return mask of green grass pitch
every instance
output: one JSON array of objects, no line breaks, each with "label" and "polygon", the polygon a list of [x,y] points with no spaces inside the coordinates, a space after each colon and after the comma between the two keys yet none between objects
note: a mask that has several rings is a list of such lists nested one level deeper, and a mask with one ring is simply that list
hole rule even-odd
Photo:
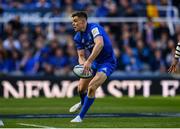
[{"label": "green grass pitch", "polygon": [[[43,127],[66,128],[92,128],[90,127],[97,128],[147,128],[155,128],[153,127],[160,128],[180,128],[180,117],[139,117],[134,116],[130,117],[113,117],[95,118],[97,117],[89,118],[85,118],[83,123],[70,123],[71,118],[18,118],[14,119],[10,118],[1,118],[5,124],[4,128],[32,128]],[[140,97],[142,96],[137,96],[133,98],[126,97],[118,98],[107,96],[108,97],[96,99],[95,102],[89,111],[88,114],[95,113],[149,113],[180,113],[180,96],[164,98],[161,96],[152,96],[148,98]],[[18,114],[70,114],[68,111],[70,107],[74,104],[80,100],[77,96],[73,98],[63,98],[59,99],[55,98],[51,99],[44,98],[22,99],[6,99],[0,98],[0,115]]]}]

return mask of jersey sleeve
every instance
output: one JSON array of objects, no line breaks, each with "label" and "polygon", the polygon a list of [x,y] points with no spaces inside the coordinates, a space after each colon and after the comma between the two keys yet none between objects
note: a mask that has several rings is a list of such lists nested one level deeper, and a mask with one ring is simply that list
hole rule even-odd
[{"label": "jersey sleeve", "polygon": [[82,44],[80,34],[77,33],[74,37],[75,46],[77,50],[79,50],[84,49],[84,45]]},{"label": "jersey sleeve", "polygon": [[98,36],[101,35],[99,36],[103,36],[101,29],[99,26],[93,26],[91,29],[91,33],[94,39]]}]

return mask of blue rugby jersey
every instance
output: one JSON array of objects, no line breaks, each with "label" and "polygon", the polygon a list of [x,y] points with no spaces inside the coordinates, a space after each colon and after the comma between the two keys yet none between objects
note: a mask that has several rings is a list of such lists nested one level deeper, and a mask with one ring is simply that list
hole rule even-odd
[{"label": "blue rugby jersey", "polygon": [[85,32],[77,32],[75,36],[74,37],[75,45],[78,50],[84,49],[89,51],[91,53],[95,44],[93,39],[100,35],[101,36],[102,36],[104,42],[104,46],[99,55],[96,57],[95,62],[100,63],[105,63],[107,62],[116,63],[116,59],[114,54],[111,42],[107,34],[103,28],[103,27],[98,24],[94,23],[88,23],[86,28]]}]

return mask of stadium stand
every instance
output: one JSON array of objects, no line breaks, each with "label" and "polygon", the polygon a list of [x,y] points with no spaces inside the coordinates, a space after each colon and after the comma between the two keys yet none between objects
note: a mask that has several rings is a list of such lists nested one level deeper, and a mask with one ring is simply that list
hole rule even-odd
[{"label": "stadium stand", "polygon": [[[111,38],[118,61],[117,71],[128,72],[154,72],[165,73],[171,64],[174,55],[176,43],[180,40],[180,23],[172,24],[174,29],[174,30],[168,26],[171,24],[164,22],[153,22],[151,19],[161,17],[175,17],[180,12],[180,8],[178,0],[162,0],[158,1],[154,0],[147,0],[145,3],[144,0],[93,0],[95,1],[87,0],[37,0],[39,1],[33,0],[0,0],[0,17],[5,20],[0,22],[0,74],[17,75],[21,75],[25,74],[32,75],[42,75],[47,74],[54,75],[69,74],[77,63],[76,51],[74,47],[73,38],[73,31],[70,22],[55,22],[49,25],[47,22],[22,22],[24,18],[33,17],[35,21],[40,17],[57,18],[68,18],[74,10],[86,10],[89,16],[100,18],[112,18],[116,17],[119,18],[144,17],[148,18],[148,21],[140,25],[136,22],[100,22],[109,34]],[[171,8],[176,10],[165,11],[159,7]]]}]

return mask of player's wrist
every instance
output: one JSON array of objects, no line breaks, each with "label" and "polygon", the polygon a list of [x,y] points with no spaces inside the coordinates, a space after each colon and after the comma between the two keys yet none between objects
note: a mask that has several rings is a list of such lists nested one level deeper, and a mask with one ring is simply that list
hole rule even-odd
[{"label": "player's wrist", "polygon": [[79,61],[79,65],[84,65],[85,61],[83,60],[84,61]]},{"label": "player's wrist", "polygon": [[87,60],[88,63],[92,63],[93,61],[90,59]]}]

